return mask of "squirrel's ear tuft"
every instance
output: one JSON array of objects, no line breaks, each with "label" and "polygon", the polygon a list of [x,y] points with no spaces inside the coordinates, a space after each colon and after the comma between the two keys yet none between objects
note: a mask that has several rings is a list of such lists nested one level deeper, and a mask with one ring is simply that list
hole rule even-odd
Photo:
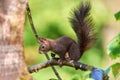
[{"label": "squirrel's ear tuft", "polygon": [[48,40],[44,38],[40,38],[40,42],[44,43],[45,42]]}]

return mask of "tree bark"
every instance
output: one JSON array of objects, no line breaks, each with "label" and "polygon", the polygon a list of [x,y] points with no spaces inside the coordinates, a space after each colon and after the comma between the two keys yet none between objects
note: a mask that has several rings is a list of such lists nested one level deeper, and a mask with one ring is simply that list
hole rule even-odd
[{"label": "tree bark", "polygon": [[25,13],[27,0],[0,0],[0,80],[32,80],[32,78],[29,74],[27,70],[27,68],[24,61],[23,48],[23,33],[25,18]]}]

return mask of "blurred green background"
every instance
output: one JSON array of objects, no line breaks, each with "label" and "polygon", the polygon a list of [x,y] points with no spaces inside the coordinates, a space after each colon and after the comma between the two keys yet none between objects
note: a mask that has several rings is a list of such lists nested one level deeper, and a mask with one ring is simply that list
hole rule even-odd
[{"label": "blurred green background", "polygon": [[[75,40],[77,40],[76,36],[72,29],[70,24],[69,19],[71,17],[71,13],[73,9],[77,7],[81,1],[82,0],[29,0],[29,4],[31,9],[32,16],[34,23],[34,24],[39,35],[42,37],[55,39],[62,36],[68,36],[74,39]],[[91,0],[92,7],[91,14],[94,20],[95,26],[95,32],[97,32],[97,40],[95,44],[90,50],[86,51],[82,58],[81,57],[80,62],[82,62],[86,64],[98,67],[103,69],[105,66],[104,62],[106,58],[106,55],[103,48],[103,35],[102,33],[105,26],[109,18],[109,11],[100,0]],[[44,55],[38,53],[38,50],[39,44],[37,44],[36,40],[33,33],[31,29],[31,27],[28,21],[27,14],[26,17],[26,21],[24,31],[24,39],[25,53],[25,57],[27,65],[30,66],[34,65],[38,63],[46,61],[46,59]],[[85,72],[78,70],[73,69],[75,68],[65,67],[64,66],[61,68],[58,66],[56,66],[57,69],[63,80],[86,80],[90,72]],[[40,72],[36,73],[32,73],[31,75],[36,79],[34,80],[47,80],[51,78],[56,78],[56,77],[51,68],[46,68],[44,69],[38,71]],[[104,15],[103,13],[104,11]]]}]

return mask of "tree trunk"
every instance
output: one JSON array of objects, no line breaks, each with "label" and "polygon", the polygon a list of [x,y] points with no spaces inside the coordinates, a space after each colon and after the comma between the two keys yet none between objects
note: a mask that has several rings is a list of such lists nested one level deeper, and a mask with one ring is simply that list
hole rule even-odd
[{"label": "tree trunk", "polygon": [[23,33],[25,18],[25,13],[27,0],[0,0],[0,80],[32,80],[32,78],[29,74],[27,70],[27,68],[24,61],[23,50]]}]

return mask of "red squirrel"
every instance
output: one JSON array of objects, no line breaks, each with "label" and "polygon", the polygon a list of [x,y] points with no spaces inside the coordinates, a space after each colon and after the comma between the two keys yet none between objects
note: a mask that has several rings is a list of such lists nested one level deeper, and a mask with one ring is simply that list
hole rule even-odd
[{"label": "red squirrel", "polygon": [[95,39],[94,37],[93,26],[93,20],[91,16],[90,15],[90,11],[91,7],[89,2],[82,2],[79,7],[79,8],[74,10],[72,18],[70,18],[70,21],[72,25],[72,27],[77,36],[78,40],[77,44],[73,39],[72,39],[66,36],[61,37],[55,40],[51,39],[43,38],[40,39],[41,45],[40,43],[39,51],[41,54],[46,52],[50,51],[54,52],[52,54],[54,55],[52,55],[54,58],[55,54],[59,55],[60,59],[59,60],[60,63],[64,60],[70,59],[68,60],[78,61],[81,57],[85,51],[91,47],[92,47],[91,42],[92,44]]}]

